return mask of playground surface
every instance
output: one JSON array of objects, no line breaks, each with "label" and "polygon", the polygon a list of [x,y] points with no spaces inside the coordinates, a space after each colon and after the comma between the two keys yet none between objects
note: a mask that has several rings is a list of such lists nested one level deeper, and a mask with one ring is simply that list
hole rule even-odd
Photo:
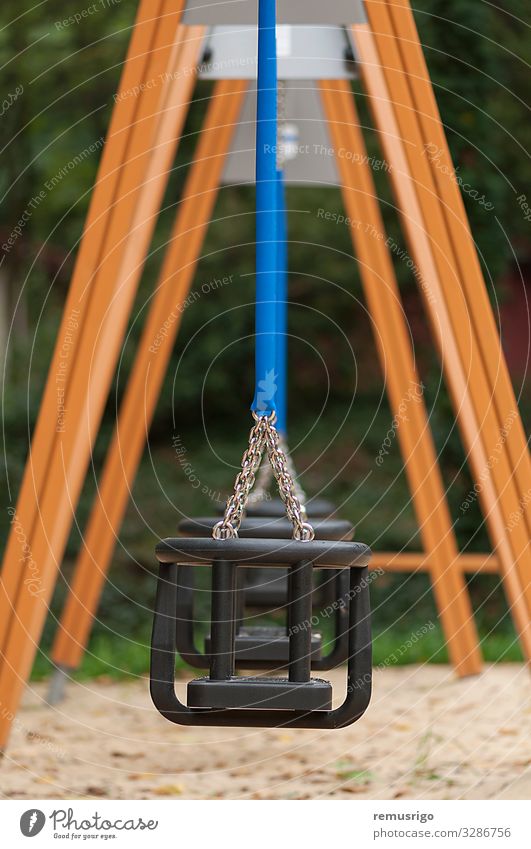
[{"label": "playground surface", "polygon": [[[12,737],[0,770],[0,798],[228,799],[531,799],[531,701],[528,669],[519,663],[488,666],[480,676],[458,680],[448,666],[409,666],[375,671],[373,700],[365,716],[351,727],[333,732],[283,730],[182,728],[166,721],[152,708],[146,678],[131,682],[93,681],[69,684],[67,698],[54,709],[45,704],[46,684],[30,685],[22,709],[13,722]],[[327,675],[341,693],[343,669]],[[185,680],[177,687],[183,697]]]}]

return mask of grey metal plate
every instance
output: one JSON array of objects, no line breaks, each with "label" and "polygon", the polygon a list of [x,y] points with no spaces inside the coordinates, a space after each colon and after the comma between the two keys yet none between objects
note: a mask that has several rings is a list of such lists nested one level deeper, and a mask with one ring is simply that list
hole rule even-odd
[{"label": "grey metal plate", "polygon": [[[278,22],[292,24],[347,24],[362,23],[366,21],[362,0],[278,0]],[[184,23],[189,24],[256,24],[257,18],[258,0],[188,0],[184,15]]]},{"label": "grey metal plate", "polygon": [[[328,79],[351,78],[355,76],[355,66],[352,61],[348,62],[345,57],[350,45],[344,29],[339,26],[324,27],[279,25],[277,40],[278,68],[278,79]],[[256,26],[215,26],[205,40],[209,55],[208,63],[201,66],[200,77],[210,79],[257,79],[257,33]]]},{"label": "grey metal plate", "polygon": [[[286,82],[285,115],[287,121],[296,125],[298,129],[298,156],[285,164],[285,181],[294,184],[321,184],[338,185],[339,181],[335,157],[322,108],[319,94],[314,81]],[[256,90],[248,92],[243,108],[240,122],[236,131],[232,150],[227,161],[222,181],[229,184],[240,183],[254,183],[255,179]]]},{"label": "grey metal plate", "polygon": [[219,540],[200,538],[169,538],[159,542],[156,547],[156,555],[159,563],[204,566],[220,560],[242,565],[249,568],[273,567],[281,569],[305,561],[311,561],[313,569],[335,569],[350,568],[363,569],[368,566],[372,552],[367,545],[355,541],[351,542],[316,540],[305,542],[293,540],[276,540],[258,539],[253,540],[237,539]]}]

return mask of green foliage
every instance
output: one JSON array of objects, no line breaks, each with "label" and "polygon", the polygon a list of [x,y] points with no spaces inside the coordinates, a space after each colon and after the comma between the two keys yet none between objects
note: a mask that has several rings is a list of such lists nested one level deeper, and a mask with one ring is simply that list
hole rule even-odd
[{"label": "green foliage", "polygon": [[529,184],[529,157],[525,154],[525,136],[529,135],[526,104],[527,88],[524,77],[531,52],[523,23],[512,17],[519,14],[525,19],[525,4],[517,0],[512,0],[501,8],[485,2],[471,4],[458,0],[423,0],[415,5],[417,22],[447,135],[459,178],[494,208],[487,209],[466,191],[462,194],[487,278],[493,286],[513,258],[514,243],[522,236],[526,237],[519,246],[522,258],[529,255],[528,227],[516,203],[516,198]]}]

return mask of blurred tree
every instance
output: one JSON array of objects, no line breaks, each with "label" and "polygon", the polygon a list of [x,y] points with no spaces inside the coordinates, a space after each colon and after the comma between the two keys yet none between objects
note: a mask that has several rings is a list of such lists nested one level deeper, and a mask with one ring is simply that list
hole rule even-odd
[{"label": "blurred tree", "polygon": [[12,311],[19,300],[14,317],[18,330],[25,330],[27,322],[34,327],[48,289],[52,283],[51,302],[57,309],[47,311],[47,320],[54,324],[58,308],[63,301],[72,265],[69,256],[79,239],[108,121],[135,10],[135,3],[87,4],[93,11],[77,23],[64,16],[74,12],[60,0],[52,0],[21,12],[19,2],[5,0],[0,11],[0,62],[2,69],[3,112],[0,128],[1,169],[0,174],[0,227],[5,284],[12,289],[9,301]]},{"label": "blurred tree", "polygon": [[[15,320],[18,324],[10,371],[5,425],[22,451],[26,443],[19,422],[26,414],[25,382],[32,350],[29,425],[34,418],[100,154],[98,142],[105,134],[137,5],[133,2],[87,3],[85,10],[52,0],[22,11],[17,0],[5,0],[0,9],[0,59],[4,100],[1,126],[0,217],[2,271],[4,334],[18,298]],[[502,10],[487,2],[471,4],[461,0],[417,0],[415,12],[459,176],[494,208],[489,209],[465,193],[465,201],[488,278],[498,285],[516,247],[520,259],[529,254],[528,225],[516,201],[529,182],[531,165],[523,150],[531,132],[525,100],[530,43],[523,0],[508,0]],[[290,360],[301,409],[318,411],[331,381],[330,403],[347,403],[356,385],[357,403],[371,402],[380,390],[377,365],[347,228],[323,222],[316,213],[320,206],[341,212],[341,198],[336,190],[290,189],[290,298],[301,306],[290,313],[290,330],[294,337]],[[247,408],[251,390],[252,278],[254,259],[253,190],[244,187],[222,190],[194,286],[232,274],[232,284],[213,289],[187,309],[158,412],[165,429],[174,404],[173,375],[178,370],[177,399],[185,424],[199,421],[201,382],[206,374],[205,403],[210,416],[224,417],[236,404]],[[147,303],[175,212],[175,206],[193,150],[209,87],[201,82],[181,146],[134,313],[117,389],[120,397],[146,312]],[[374,173],[389,232],[401,242],[385,172]],[[405,294],[416,286],[404,263],[397,263],[397,274]],[[367,134],[370,151],[378,152],[378,142],[368,126]],[[355,373],[347,341],[352,341],[357,360]],[[366,124],[371,125],[362,96],[359,104]],[[111,425],[114,405],[110,405],[106,424]],[[82,13],[78,24],[67,16]]]},{"label": "blurred tree", "polygon": [[[521,80],[531,54],[529,39],[524,38],[525,21],[517,22],[513,15],[517,10],[524,11],[524,4],[518,0],[508,0],[503,9],[486,2],[470,4],[459,0],[420,0],[415,6],[417,22],[459,180],[465,188],[462,194],[488,282],[497,282],[513,257],[514,235],[522,232],[521,219],[515,208],[515,186],[526,185],[522,177],[529,174],[529,158],[521,146],[521,131],[529,122],[525,120],[528,108],[521,96],[527,94]],[[521,244],[522,254],[529,251],[529,242]]]}]

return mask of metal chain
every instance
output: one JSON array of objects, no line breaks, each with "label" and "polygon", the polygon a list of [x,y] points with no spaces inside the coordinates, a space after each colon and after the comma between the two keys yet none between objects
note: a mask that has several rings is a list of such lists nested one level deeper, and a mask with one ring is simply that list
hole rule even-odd
[{"label": "metal chain", "polygon": [[[271,485],[274,478],[273,470],[267,457],[263,459],[258,473],[254,490],[249,495],[248,503],[253,505],[270,498],[270,493]],[[293,480],[295,493],[301,505],[301,511],[306,521],[307,517],[306,505],[307,497],[305,492],[299,481],[293,461],[285,437],[280,433],[280,446],[285,456],[288,471]]]},{"label": "metal chain", "polygon": [[220,540],[237,538],[247,501],[255,482],[255,477],[259,467],[266,444],[266,432],[268,421],[268,416],[258,417],[253,413],[256,422],[251,430],[249,438],[249,445],[242,458],[241,469],[236,478],[233,493],[228,499],[223,519],[214,526],[212,534],[213,538]]},{"label": "metal chain", "polygon": [[274,426],[268,426],[266,433],[266,444],[268,455],[278,486],[280,496],[286,507],[287,515],[293,525],[293,538],[302,541],[312,541],[315,537],[315,533],[311,524],[307,522],[306,512],[297,495],[295,482],[290,472],[287,456],[282,449],[280,442],[280,435]]},{"label": "metal chain", "polygon": [[294,488],[295,494],[301,505],[301,512],[306,523],[307,520],[307,514],[306,505],[307,497],[305,492],[299,481],[295,467],[286,441],[284,436],[279,434],[280,446],[285,456],[286,464],[288,472],[292,479]]},{"label": "metal chain", "polygon": [[215,525],[212,534],[214,539],[222,540],[237,538],[246,505],[255,482],[256,475],[265,449],[274,475],[277,481],[280,496],[286,507],[287,515],[293,525],[293,538],[302,541],[312,541],[315,535],[313,528],[306,520],[306,514],[297,495],[293,478],[290,472],[287,458],[281,446],[279,434],[275,427],[276,413],[269,416],[258,416],[254,413],[255,424],[250,432],[249,445],[242,458],[242,468],[236,478],[233,494],[228,499],[223,519]]},{"label": "metal chain", "polygon": [[[273,470],[268,458],[266,457],[262,461],[256,480],[256,485],[254,489],[250,494],[248,500],[248,504],[255,505],[270,498],[270,491],[272,482],[274,478]],[[280,446],[285,456],[287,470],[293,481],[293,485],[295,494],[300,503],[301,510],[301,514],[305,522],[307,521],[307,514],[306,505],[307,497],[305,492],[299,481],[291,455],[284,437],[279,434],[280,438]]]}]

